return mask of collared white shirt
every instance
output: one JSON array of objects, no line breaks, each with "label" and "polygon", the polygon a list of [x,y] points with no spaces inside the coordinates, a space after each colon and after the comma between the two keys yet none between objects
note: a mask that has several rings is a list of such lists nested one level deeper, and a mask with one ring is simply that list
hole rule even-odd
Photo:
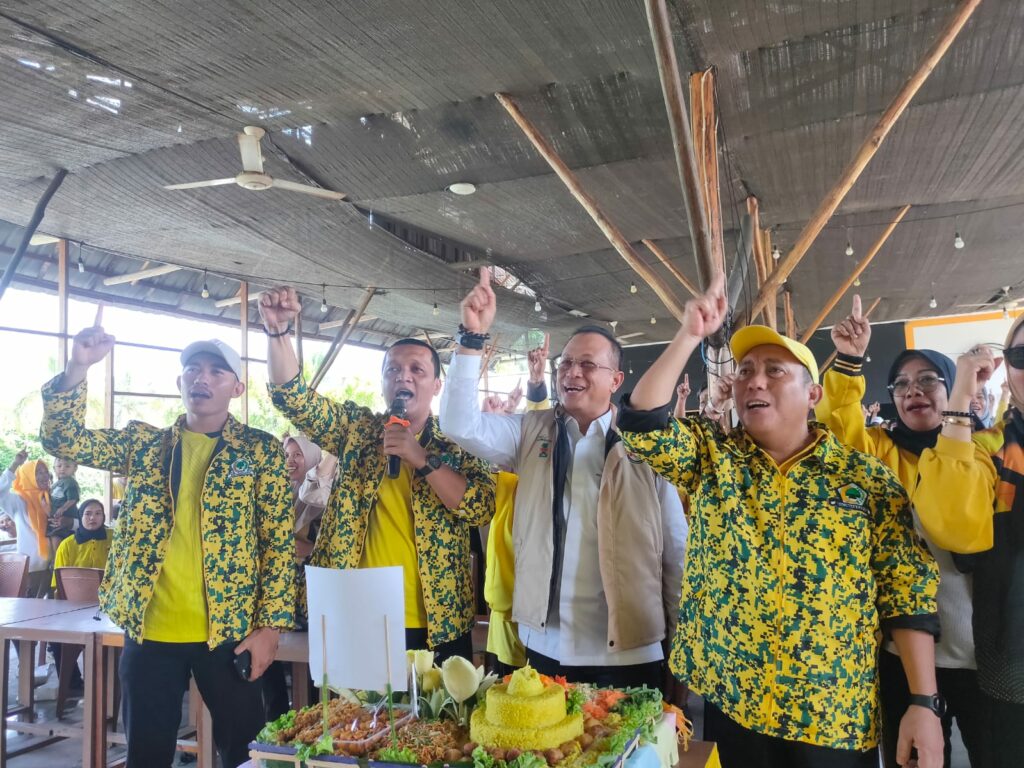
[{"label": "collared white shirt", "polygon": [[[565,418],[571,455],[563,502],[565,537],[561,577],[556,594],[557,614],[552,612],[543,631],[520,626],[520,636],[527,648],[570,666],[622,666],[662,660],[663,654],[660,642],[611,654],[607,649],[608,609],[599,569],[597,538],[597,504],[601,477],[605,460],[605,439],[613,418],[611,409],[592,423],[584,436],[574,418]],[[516,472],[523,414],[480,413],[478,385],[481,356],[455,355],[449,367],[440,407],[440,425],[442,432],[472,454]],[[659,477],[656,483],[661,504],[664,536],[663,582],[677,593],[681,584],[687,527],[677,489]]]}]

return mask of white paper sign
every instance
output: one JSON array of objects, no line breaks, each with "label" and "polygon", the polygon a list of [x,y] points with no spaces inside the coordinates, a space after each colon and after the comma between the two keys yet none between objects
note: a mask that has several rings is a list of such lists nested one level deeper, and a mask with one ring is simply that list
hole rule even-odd
[{"label": "white paper sign", "polygon": [[[393,691],[405,691],[407,687],[407,669],[404,624],[404,581],[402,567],[342,570],[305,566],[309,623],[309,656],[310,672],[315,685],[321,686],[324,672],[322,629],[325,622],[327,678],[331,687],[384,691],[388,680],[388,659],[390,655],[390,680]],[[390,647],[385,644],[385,623]]]}]

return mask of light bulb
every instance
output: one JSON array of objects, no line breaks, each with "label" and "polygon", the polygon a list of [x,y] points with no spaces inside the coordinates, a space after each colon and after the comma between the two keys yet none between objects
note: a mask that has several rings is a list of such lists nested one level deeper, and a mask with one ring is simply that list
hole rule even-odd
[{"label": "light bulb", "polygon": [[635,294],[639,291],[635,283],[631,283],[629,287],[629,290],[631,294]]},{"label": "light bulb", "polygon": [[209,297],[210,293],[207,285],[205,280],[201,292],[201,297],[205,299]]},{"label": "light bulb", "polygon": [[325,298],[324,300],[323,298],[320,308],[321,313],[325,313],[327,312],[329,308]]},{"label": "light bulb", "polygon": [[542,310],[542,306],[539,300],[537,300],[536,302],[535,300],[534,311],[537,312],[541,312]]},{"label": "light bulb", "polygon": [[868,356],[865,356],[865,362],[869,363],[871,362],[871,358],[868,354]]},{"label": "light bulb", "polygon": [[608,321],[614,333],[615,329],[616,330],[618,322],[617,320]]},{"label": "light bulb", "polygon": [[79,273],[85,273],[85,266],[81,256],[78,256],[77,266]]},{"label": "light bulb", "polygon": [[322,283],[322,302],[320,308],[321,313],[326,313],[328,310],[328,305],[326,299],[326,285]]},{"label": "light bulb", "polygon": [[936,299],[933,295],[929,302],[929,307],[933,309],[937,308],[938,304]]},{"label": "light bulb", "polygon": [[779,260],[781,257],[781,253],[779,247],[775,244],[772,249],[771,255],[774,260]]},{"label": "light bulb", "polygon": [[432,311],[433,316],[437,317],[440,313],[440,311],[438,305],[435,301],[433,304]]},{"label": "light bulb", "polygon": [[371,209],[368,214],[368,226],[371,230],[372,229],[374,225],[374,217],[372,209]]},{"label": "light bulb", "polygon": [[652,316],[650,319],[650,323],[651,325],[655,325],[657,321],[656,318],[657,317]]},{"label": "light bulb", "polygon": [[954,238],[954,246],[957,250],[965,248],[965,242],[962,238],[959,232],[957,231]]},{"label": "light bulb", "polygon": [[861,282],[859,277],[858,277],[854,279],[853,284],[856,288],[861,286]]},{"label": "light bulb", "polygon": [[631,376],[634,372],[633,370],[632,365],[630,365],[628,371],[628,372]]},{"label": "light bulb", "polygon": [[846,256],[850,257],[854,255],[854,250],[849,240],[846,245],[845,254]]},{"label": "light bulb", "polygon": [[1002,309],[1002,318],[1005,319],[1009,319],[1009,312],[1008,307],[1004,306]]}]

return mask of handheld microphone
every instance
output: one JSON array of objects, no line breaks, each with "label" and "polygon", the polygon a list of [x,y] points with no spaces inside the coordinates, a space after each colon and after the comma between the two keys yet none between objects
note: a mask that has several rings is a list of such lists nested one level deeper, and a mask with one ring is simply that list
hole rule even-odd
[{"label": "handheld microphone", "polygon": [[[385,426],[396,424],[409,428],[410,424],[407,418],[407,413],[405,405],[405,398],[397,397],[392,402],[389,412],[389,417]],[[388,478],[394,479],[400,476],[401,457],[392,455],[388,457]]]}]

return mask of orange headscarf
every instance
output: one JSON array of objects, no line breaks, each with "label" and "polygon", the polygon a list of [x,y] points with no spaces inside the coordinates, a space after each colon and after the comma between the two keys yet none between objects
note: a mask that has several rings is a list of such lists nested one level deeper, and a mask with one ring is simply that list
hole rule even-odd
[{"label": "orange headscarf", "polygon": [[48,515],[50,508],[50,497],[48,491],[39,488],[36,481],[36,469],[38,464],[43,463],[39,460],[30,460],[21,465],[16,472],[12,488],[23,500],[27,508],[29,522],[37,540],[39,555],[43,558],[49,558],[49,544],[46,530]]}]

